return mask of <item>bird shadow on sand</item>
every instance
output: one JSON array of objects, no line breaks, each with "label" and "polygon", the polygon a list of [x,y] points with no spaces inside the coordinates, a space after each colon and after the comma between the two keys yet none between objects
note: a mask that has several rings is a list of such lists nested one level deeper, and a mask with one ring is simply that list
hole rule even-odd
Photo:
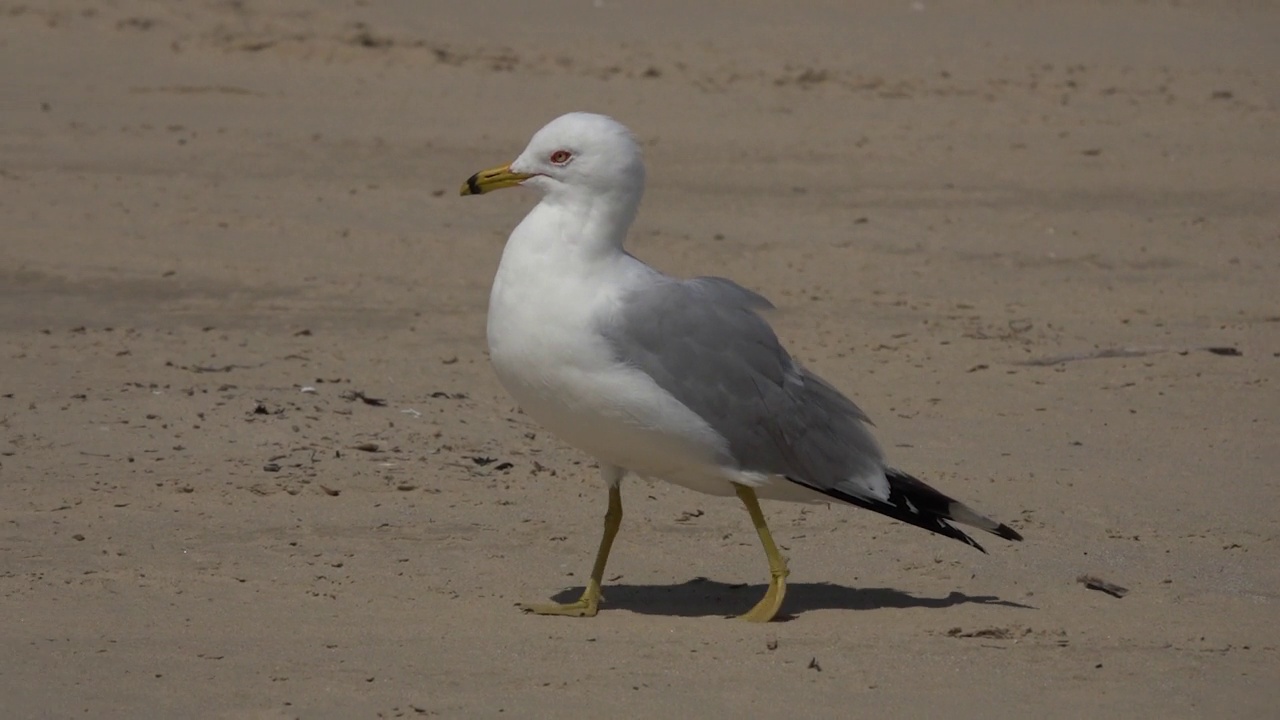
[{"label": "bird shadow on sand", "polygon": [[[614,584],[603,587],[602,610],[623,609],[642,614],[688,617],[725,616],[740,614],[751,608],[765,593],[765,584],[730,584],[699,577],[680,584],[664,585],[642,585]],[[779,620],[786,620],[812,610],[870,610],[892,608],[944,608],[965,604],[990,605],[1023,609],[1036,609],[1032,606],[991,596],[972,596],[954,591],[942,598],[923,597],[892,588],[853,588],[833,583],[789,583]],[[582,593],[580,588],[562,590],[551,598],[556,602],[565,603],[576,601]]]}]

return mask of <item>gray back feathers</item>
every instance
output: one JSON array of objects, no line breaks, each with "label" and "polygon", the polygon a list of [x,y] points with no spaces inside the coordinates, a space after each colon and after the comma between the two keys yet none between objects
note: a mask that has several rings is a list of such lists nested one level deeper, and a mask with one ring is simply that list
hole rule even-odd
[{"label": "gray back feathers", "polygon": [[725,439],[739,470],[786,476],[816,489],[836,488],[860,495],[880,495],[879,489],[863,485],[862,479],[881,476],[882,452],[867,428],[868,418],[853,402],[791,358],[759,311],[773,307],[765,298],[723,278],[705,277],[682,281],[664,277],[626,296],[621,313],[600,329],[621,359],[649,375],[661,387],[702,418]]}]

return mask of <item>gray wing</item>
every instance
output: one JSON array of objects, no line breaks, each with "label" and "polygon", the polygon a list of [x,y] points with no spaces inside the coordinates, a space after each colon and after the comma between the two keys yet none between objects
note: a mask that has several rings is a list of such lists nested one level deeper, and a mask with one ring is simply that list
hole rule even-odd
[{"label": "gray wing", "polygon": [[701,417],[726,440],[738,469],[784,476],[819,490],[833,489],[864,497],[882,497],[884,489],[867,485],[866,478],[881,477],[883,453],[869,431],[867,415],[839,391],[797,363],[782,346],[774,332],[757,311],[774,307],[765,298],[724,278],[705,277],[682,281],[665,277],[626,296],[620,313],[601,329],[620,359],[647,373],[661,387]]}]

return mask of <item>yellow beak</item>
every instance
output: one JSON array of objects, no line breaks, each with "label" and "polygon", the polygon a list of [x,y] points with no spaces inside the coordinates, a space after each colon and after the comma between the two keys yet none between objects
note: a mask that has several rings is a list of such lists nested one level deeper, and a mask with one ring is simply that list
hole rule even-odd
[{"label": "yellow beak", "polygon": [[464,196],[484,194],[494,190],[517,186],[533,175],[529,174],[512,172],[509,164],[503,166],[479,172],[473,175],[461,186],[460,195]]}]

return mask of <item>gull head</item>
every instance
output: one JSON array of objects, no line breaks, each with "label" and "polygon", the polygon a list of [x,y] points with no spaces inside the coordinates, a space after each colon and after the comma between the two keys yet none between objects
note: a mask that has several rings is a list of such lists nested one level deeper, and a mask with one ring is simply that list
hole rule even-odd
[{"label": "gull head", "polygon": [[645,176],[641,150],[632,133],[620,123],[607,116],[582,112],[575,112],[560,116],[535,133],[525,150],[510,164],[473,174],[461,187],[461,195],[475,195],[513,186],[528,186],[540,191],[545,198],[563,200],[589,200],[611,196],[637,205],[643,190]]}]

